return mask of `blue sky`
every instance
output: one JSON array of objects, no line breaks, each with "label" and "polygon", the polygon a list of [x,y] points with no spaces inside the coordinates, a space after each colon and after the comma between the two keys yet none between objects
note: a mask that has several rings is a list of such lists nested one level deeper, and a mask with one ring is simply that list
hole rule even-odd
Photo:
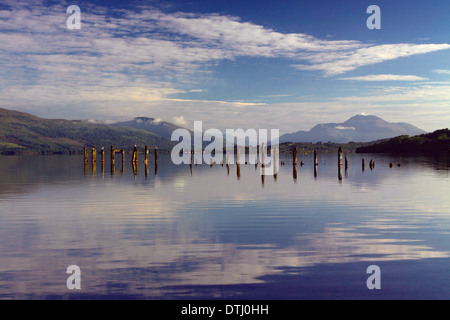
[{"label": "blue sky", "polygon": [[[450,2],[445,0],[426,1],[378,0],[327,1],[209,0],[197,1],[33,1],[0,0],[0,95],[1,107],[29,112],[43,117],[76,119],[125,120],[138,116],[150,116],[192,128],[193,120],[204,120],[204,128],[277,128],[282,133],[308,129],[318,123],[343,121],[356,114],[374,114],[392,122],[409,122],[429,131],[449,126],[450,118]],[[374,4],[381,8],[381,30],[370,30],[366,27],[367,7]],[[76,4],[81,8],[81,30],[67,30],[67,6]]]}]

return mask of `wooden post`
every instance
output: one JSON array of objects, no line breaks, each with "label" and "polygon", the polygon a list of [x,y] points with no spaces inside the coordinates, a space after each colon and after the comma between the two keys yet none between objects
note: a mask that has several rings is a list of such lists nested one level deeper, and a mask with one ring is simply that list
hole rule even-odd
[{"label": "wooden post", "polygon": [[238,145],[237,150],[237,164],[240,164],[240,148]]},{"label": "wooden post", "polygon": [[138,161],[138,149],[136,145],[135,146],[133,152],[132,162],[135,163],[139,162]]},{"label": "wooden post", "polygon": [[105,152],[104,147],[102,147],[101,152],[101,161],[103,165],[105,161]]},{"label": "wooden post", "polygon": [[275,147],[273,156],[274,162],[274,173],[275,179],[276,181],[278,170],[278,147]]},{"label": "wooden post", "polygon": [[124,167],[125,159],[125,150],[123,149],[119,150],[121,151],[117,150],[119,152],[121,152],[122,156],[122,164]]},{"label": "wooden post", "polygon": [[348,159],[346,154],[345,159],[345,169],[347,170],[349,166],[349,164]]},{"label": "wooden post", "polygon": [[314,165],[317,166],[318,166],[318,162],[317,149],[315,149],[314,152]]},{"label": "wooden post", "polygon": [[343,156],[342,147],[339,147],[338,154],[338,164],[339,168],[342,168],[343,160]]},{"label": "wooden post", "polygon": [[92,163],[96,163],[96,150],[95,145],[92,149]]},{"label": "wooden post", "polygon": [[295,147],[293,151],[293,165],[296,166],[297,166],[297,147]]},{"label": "wooden post", "polygon": [[88,155],[88,151],[87,147],[84,147],[84,161],[86,165],[88,162],[89,157]]},{"label": "wooden post", "polygon": [[148,164],[148,160],[149,150],[148,145],[145,145],[145,158],[144,163],[147,164]]},{"label": "wooden post", "polygon": [[262,164],[261,164],[264,169],[265,167],[265,153],[266,151],[264,143],[262,143]]},{"label": "wooden post", "polygon": [[115,171],[115,150],[113,146],[112,145],[110,149],[111,165],[111,173],[114,173]]},{"label": "wooden post", "polygon": [[363,157],[362,162],[362,169],[364,172],[366,165],[365,160]]},{"label": "wooden post", "polygon": [[155,163],[159,162],[158,161],[158,149],[155,145]]},{"label": "wooden post", "polygon": [[239,181],[240,179],[240,175],[241,177],[240,170],[240,165],[238,162],[237,167],[237,177]]}]

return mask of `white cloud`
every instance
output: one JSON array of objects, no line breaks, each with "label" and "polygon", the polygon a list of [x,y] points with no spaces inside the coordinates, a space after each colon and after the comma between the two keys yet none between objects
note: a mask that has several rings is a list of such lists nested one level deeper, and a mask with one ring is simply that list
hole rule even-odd
[{"label": "white cloud", "polygon": [[185,121],[184,116],[180,116],[178,117],[174,117],[173,120],[175,125],[176,123],[176,125],[184,127],[185,126],[188,124],[186,120]]},{"label": "white cloud", "polygon": [[357,77],[338,78],[340,79],[338,80],[343,80],[362,81],[419,81],[428,80],[427,78],[411,75],[400,75],[384,74],[381,74],[377,75],[369,75]]},{"label": "white cloud", "polygon": [[354,70],[360,67],[409,56],[428,53],[441,50],[450,49],[450,44],[391,44],[387,45],[379,45],[341,52],[338,52],[311,54],[305,58],[311,65],[292,65],[300,70],[314,70],[323,71],[325,76],[333,76]]},{"label": "white cloud", "polygon": [[433,70],[434,73],[441,74],[450,75],[450,70],[438,69],[437,70]]}]

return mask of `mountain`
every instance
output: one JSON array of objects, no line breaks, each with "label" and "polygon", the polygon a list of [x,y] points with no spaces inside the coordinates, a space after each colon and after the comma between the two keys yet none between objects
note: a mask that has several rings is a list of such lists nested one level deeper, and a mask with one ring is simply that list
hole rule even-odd
[{"label": "mountain", "polygon": [[55,153],[69,153],[80,152],[84,146],[90,147],[95,146],[99,149],[104,146],[107,150],[112,145],[119,149],[124,149],[131,150],[136,145],[140,146],[149,145],[150,149],[156,146],[161,149],[171,149],[174,144],[169,140],[153,133],[138,129],[122,127],[115,127],[105,124],[91,123],[83,121],[77,121],[57,119],[43,119],[30,114],[8,110],[0,108],[0,153],[34,152]]},{"label": "mountain", "polygon": [[347,143],[352,141],[359,142],[367,142],[385,139],[403,135],[408,135],[412,136],[426,133],[425,131],[407,123],[390,123],[376,116],[371,115],[367,116],[363,115],[357,115],[342,123],[338,123],[318,124],[309,131],[300,131],[293,133],[284,135],[280,137],[280,143],[289,142],[310,142],[314,143],[321,142]]},{"label": "mountain", "polygon": [[400,136],[369,146],[361,147],[356,149],[356,153],[391,153],[395,154],[400,153],[423,153],[444,154],[448,154],[450,151],[450,129],[444,129],[442,130],[438,130],[432,133],[420,135],[412,137],[406,136]]},{"label": "mountain", "polygon": [[152,118],[142,117],[138,117],[129,121],[112,124],[112,126],[119,127],[125,127],[143,130],[156,134],[164,138],[171,139],[172,132],[177,129],[182,127],[176,125],[168,122]]}]

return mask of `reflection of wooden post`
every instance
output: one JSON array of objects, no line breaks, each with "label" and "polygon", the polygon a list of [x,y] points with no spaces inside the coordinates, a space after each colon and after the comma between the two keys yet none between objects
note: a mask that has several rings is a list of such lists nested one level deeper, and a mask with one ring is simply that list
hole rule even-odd
[{"label": "reflection of wooden post", "polygon": [[84,165],[84,171],[85,177],[88,173],[88,169],[89,167],[88,162],[85,162]]},{"label": "reflection of wooden post", "polygon": [[315,148],[314,153],[314,165],[317,166],[318,164],[318,163],[317,148],[316,150]]},{"label": "reflection of wooden post", "polygon": [[297,182],[298,174],[297,167],[295,164],[293,167],[293,178],[294,182]]},{"label": "reflection of wooden post", "polygon": [[364,171],[366,166],[365,159],[362,159],[362,170]]},{"label": "reflection of wooden post", "polygon": [[149,172],[149,168],[148,163],[149,162],[145,163],[145,177],[148,178]]},{"label": "reflection of wooden post", "polygon": [[264,187],[265,181],[265,168],[262,164],[262,168],[261,177],[262,184]]},{"label": "reflection of wooden post", "polygon": [[338,180],[341,181],[342,181],[342,166],[339,166],[338,169]]},{"label": "reflection of wooden post", "polygon": [[122,155],[122,165],[124,165],[125,161],[125,150],[123,149],[121,150],[120,151]]},{"label": "reflection of wooden post", "polygon": [[241,148],[237,147],[237,164],[240,164],[240,149]]},{"label": "reflection of wooden post", "polygon": [[238,162],[237,167],[237,177],[239,181],[240,179],[240,175],[241,177],[240,170],[240,165]]},{"label": "reflection of wooden post", "polygon": [[345,159],[345,169],[347,170],[349,166],[349,162],[346,154]]},{"label": "reflection of wooden post", "polygon": [[105,161],[105,154],[104,147],[102,147],[101,152],[101,161],[103,165]]}]

